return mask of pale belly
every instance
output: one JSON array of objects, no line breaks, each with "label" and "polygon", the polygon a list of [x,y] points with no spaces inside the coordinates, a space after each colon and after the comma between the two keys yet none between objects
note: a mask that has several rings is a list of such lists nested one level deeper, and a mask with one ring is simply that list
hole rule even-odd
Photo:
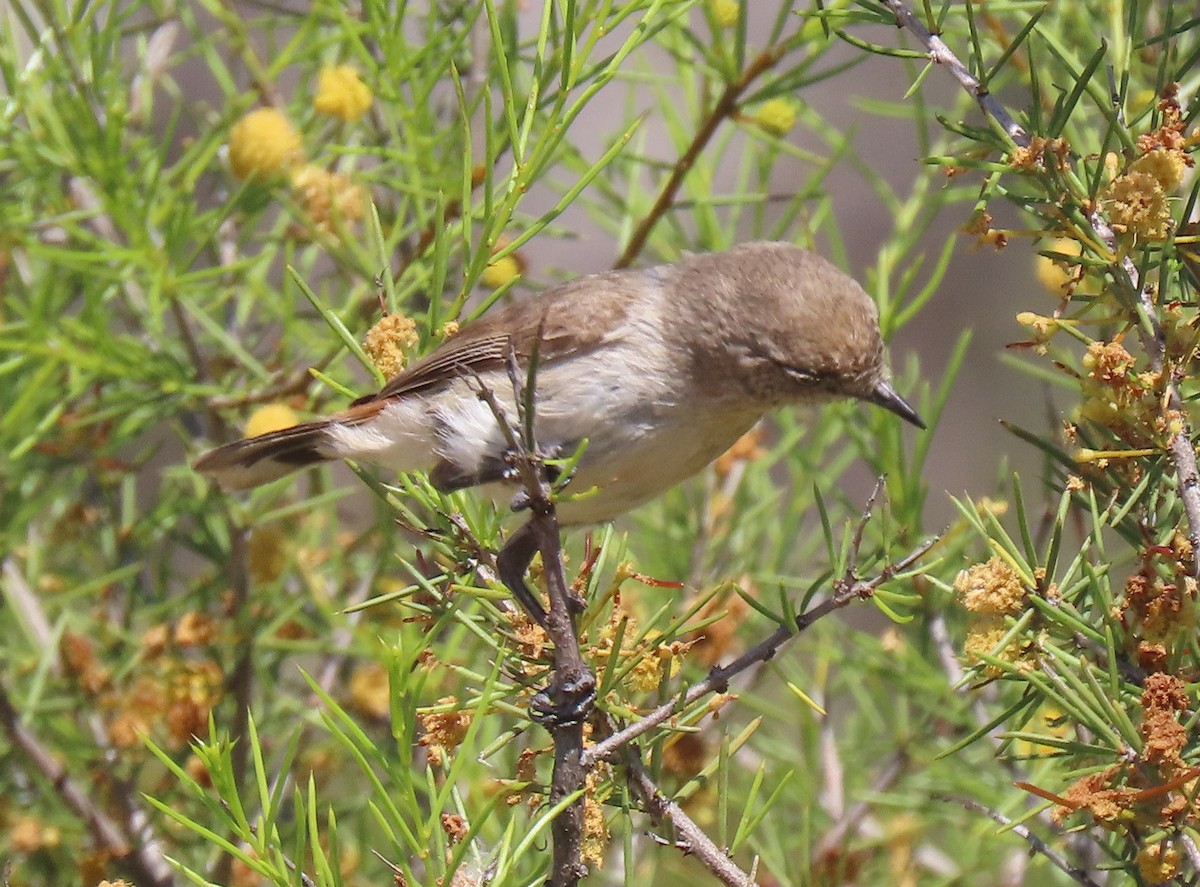
[{"label": "pale belly", "polygon": [[700,415],[693,409],[682,414],[665,416],[652,426],[643,427],[639,434],[598,447],[594,459],[585,454],[576,474],[566,488],[558,507],[559,521],[565,525],[597,523],[610,520],[655,497],[699,472],[726,450],[758,420],[760,414],[743,412]]}]

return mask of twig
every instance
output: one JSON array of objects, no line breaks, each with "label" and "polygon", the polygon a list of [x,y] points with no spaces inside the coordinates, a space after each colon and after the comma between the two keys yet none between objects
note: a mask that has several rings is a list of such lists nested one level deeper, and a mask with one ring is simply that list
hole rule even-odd
[{"label": "twig", "polygon": [[1191,836],[1184,833],[1180,833],[1179,838],[1179,842],[1183,847],[1185,852],[1195,871],[1200,872],[1200,850]]},{"label": "twig", "polygon": [[688,147],[675,163],[658,197],[646,215],[635,227],[628,243],[613,267],[624,268],[632,264],[641,253],[655,225],[674,204],[675,198],[686,177],[722,122],[736,113],[739,100],[754,80],[774,66],[787,51],[789,45],[786,41],[765,50],[749,64],[737,80],[728,83],[707,116],[702,122]]},{"label": "twig", "polygon": [[[567,705],[573,689],[595,684],[579,648],[571,606],[551,485],[532,434],[534,414],[525,415],[521,404],[534,405],[534,398],[526,399],[526,391],[535,392],[533,373],[522,382],[515,352],[510,349],[506,365],[521,423],[527,434],[518,436],[489,387],[477,375],[478,396],[489,406],[508,443],[513,465],[522,481],[531,515],[529,524],[538,541],[550,603],[544,629],[553,644],[553,679],[547,693],[555,706]],[[552,846],[551,887],[573,887],[588,871],[582,860],[584,824],[584,789],[588,766],[583,763],[584,717],[545,723],[553,739],[555,753],[549,801],[552,806],[573,795],[578,797],[556,817],[551,826]]]},{"label": "twig", "polygon": [[1033,851],[1042,855],[1054,865],[1084,887],[1100,887],[1099,883],[1091,878],[1088,872],[1074,866],[1066,859],[1054,850],[1022,823],[1014,824],[1012,820],[1000,813],[980,803],[970,799],[941,794],[933,794],[935,799],[959,805],[968,810],[983,814],[1025,840]]},{"label": "twig", "polygon": [[94,803],[89,795],[72,780],[65,766],[58,761],[23,723],[21,716],[10,698],[7,688],[0,684],[0,724],[10,741],[52,785],[69,809],[84,822],[98,845],[118,858],[125,860],[134,871],[136,883],[159,887],[171,887],[174,882],[170,867],[157,851],[153,843],[139,841],[132,846],[116,822],[107,815]]},{"label": "twig", "polygon": [[934,537],[919,546],[899,562],[886,567],[871,580],[845,579],[834,582],[832,595],[796,618],[794,624],[782,625],[768,637],[726,665],[712,669],[707,677],[637,721],[588,748],[582,758],[586,769],[609,758],[621,747],[666,721],[708,693],[726,691],[731,678],[753,665],[771,659],[781,646],[822,618],[860,598],[869,598],[879,586],[910,567],[936,544],[940,537]]},{"label": "twig", "polygon": [[[137,865],[148,874],[145,879],[152,885],[170,885],[174,883],[172,870],[161,850],[160,841],[152,830],[144,810],[137,802],[131,787],[125,779],[118,779],[110,774],[113,801],[118,803],[125,818],[124,832],[136,847]],[[24,617],[27,629],[36,646],[41,649],[54,642],[52,630],[39,598],[31,589],[12,558],[6,558],[0,566],[0,586],[14,611]],[[114,755],[104,725],[96,713],[92,712],[85,719],[99,752],[107,760],[112,760]],[[51,659],[49,668],[53,675],[62,675],[64,671],[61,655],[56,653]],[[65,767],[52,760],[55,767],[65,775]],[[29,738],[36,743],[36,738],[29,734]],[[1,684],[0,692],[7,692]],[[17,746],[24,747],[20,742],[14,742]],[[20,728],[19,715],[16,724]]]},{"label": "twig", "polygon": [[[1016,145],[1029,147],[1030,137],[947,46],[920,21],[902,0],[883,0],[884,5],[896,16],[898,26],[907,29],[926,47],[932,60],[947,68],[963,87],[978,103],[981,109],[1002,127]],[[1178,416],[1182,429],[1169,441],[1168,452],[1176,475],[1178,491],[1188,523],[1188,536],[1195,550],[1200,550],[1200,476],[1189,424],[1173,371],[1165,379],[1165,408]],[[1136,266],[1128,255],[1123,255],[1115,264],[1122,269],[1144,315],[1145,323],[1137,326],[1141,343],[1155,371],[1165,371],[1165,340],[1151,294],[1142,286]],[[1116,247],[1117,235],[1098,208],[1089,214],[1089,221],[1098,237],[1112,253],[1120,255]],[[1200,556],[1194,566],[1194,575],[1200,578]]]},{"label": "twig", "polygon": [[655,819],[665,818],[671,822],[677,835],[683,840],[675,845],[693,855],[709,869],[726,887],[746,887],[755,883],[752,875],[744,871],[732,861],[726,852],[719,848],[676,802],[666,796],[658,787],[645,769],[635,748],[626,746],[626,763],[630,776],[631,785],[640,797],[648,813]]},{"label": "twig", "polygon": [[964,89],[977,103],[983,112],[996,121],[1014,143],[1028,147],[1030,140],[1028,134],[1009,114],[1002,104],[991,95],[985,85],[981,83],[938,36],[932,33],[920,19],[900,0],[883,0],[883,4],[895,15],[898,25],[914,34],[927,49],[931,60],[948,70]]},{"label": "twig", "polygon": [[[235,630],[239,633],[241,651],[227,680],[227,687],[233,696],[234,711],[229,731],[232,746],[230,763],[235,788],[241,789],[249,763],[249,744],[247,736],[254,681],[255,637],[250,618],[248,549],[248,532],[226,511],[226,521],[230,536],[230,558],[228,564],[228,578],[232,592]],[[229,879],[234,859],[231,854],[222,854],[217,858],[213,872],[215,882],[222,883]]]}]

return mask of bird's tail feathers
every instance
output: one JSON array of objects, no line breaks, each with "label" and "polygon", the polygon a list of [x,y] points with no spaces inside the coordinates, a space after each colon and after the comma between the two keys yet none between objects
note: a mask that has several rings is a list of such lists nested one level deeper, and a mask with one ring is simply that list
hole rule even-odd
[{"label": "bird's tail feathers", "polygon": [[213,477],[222,488],[229,490],[241,490],[259,486],[309,466],[332,460],[337,457],[329,450],[327,433],[331,422],[327,419],[309,422],[220,446],[201,456],[193,465],[195,470]]}]

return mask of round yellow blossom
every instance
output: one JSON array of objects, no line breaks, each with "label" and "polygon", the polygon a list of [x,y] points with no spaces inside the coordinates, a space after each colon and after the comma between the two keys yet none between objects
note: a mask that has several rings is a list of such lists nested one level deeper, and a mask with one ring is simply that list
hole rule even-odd
[{"label": "round yellow blossom", "polygon": [[[1069,286],[1075,278],[1070,265],[1062,259],[1040,254],[1035,257],[1035,273],[1042,286],[1052,294],[1060,297],[1065,295]],[[1075,256],[1081,255],[1082,247],[1078,241],[1067,238],[1056,238],[1043,245],[1044,252]]]},{"label": "round yellow blossom", "polygon": [[254,528],[249,535],[247,546],[247,559],[251,578],[257,583],[264,583],[273,581],[281,576],[288,564],[285,533],[276,525],[267,525]]},{"label": "round yellow blossom", "polygon": [[390,711],[390,680],[387,668],[376,662],[368,662],[357,666],[350,677],[350,700],[354,707],[366,715],[379,719],[387,717]]},{"label": "round yellow blossom", "polygon": [[373,98],[371,90],[361,79],[356,69],[349,65],[328,66],[319,71],[317,92],[313,103],[316,111],[340,118],[345,121],[357,120],[370,108]]},{"label": "round yellow blossom", "polygon": [[299,423],[299,419],[294,410],[282,403],[273,403],[264,405],[256,409],[249,417],[244,428],[244,437],[254,437],[291,427]]},{"label": "round yellow blossom", "polygon": [[1179,871],[1180,851],[1175,845],[1161,842],[1142,847],[1137,856],[1137,864],[1143,879],[1150,884],[1164,884],[1175,878]]},{"label": "round yellow blossom", "polygon": [[234,175],[240,179],[259,178],[270,178],[282,173],[303,159],[302,140],[284,113],[274,108],[260,108],[246,114],[231,128],[229,140],[229,162]]},{"label": "round yellow blossom", "polygon": [[708,0],[708,9],[719,27],[724,28],[730,28],[737,24],[740,13],[741,4],[735,0]]},{"label": "round yellow blossom", "polygon": [[365,199],[363,189],[343,174],[331,172],[313,164],[307,164],[294,171],[291,178],[292,191],[317,229],[327,232],[333,231],[335,222],[353,223],[361,219],[365,211]]},{"label": "round yellow blossom", "polygon": [[363,344],[364,350],[376,366],[386,377],[391,378],[400,372],[406,364],[407,359],[406,352],[415,347],[419,341],[415,323],[411,318],[398,314],[388,314],[383,317],[368,331]]},{"label": "round yellow blossom", "polygon": [[[967,663],[973,665],[983,664],[985,656],[1008,663],[1017,663],[1023,658],[1020,642],[1015,639],[1006,644],[1003,648],[997,649],[998,645],[1008,633],[1009,628],[1001,618],[988,618],[976,621],[969,629],[963,645],[963,656]],[[989,677],[999,677],[1004,671],[996,665],[987,664],[982,671]]]},{"label": "round yellow blossom", "polygon": [[797,109],[795,104],[790,100],[783,98],[773,98],[762,104],[757,110],[753,117],[754,122],[765,131],[777,136],[782,136],[788,133],[794,125],[797,117]]},{"label": "round yellow blossom", "polygon": [[491,289],[498,289],[522,273],[521,263],[515,253],[511,253],[487,265],[480,277],[480,282],[485,286]]},{"label": "round yellow blossom", "polygon": [[1159,184],[1164,192],[1170,193],[1177,189],[1182,183],[1187,165],[1187,156],[1181,151],[1156,148],[1132,161],[1129,168],[1130,172],[1138,172],[1150,174]]},{"label": "round yellow blossom", "polygon": [[1164,190],[1158,179],[1148,172],[1132,170],[1112,181],[1103,194],[1103,206],[1115,230],[1148,240],[1164,240],[1168,235],[1171,219],[1170,210]]},{"label": "round yellow blossom", "polygon": [[1020,577],[1007,562],[994,555],[987,563],[976,564],[960,572],[953,584],[963,606],[972,612],[986,616],[996,616],[1019,613],[1024,609],[1028,592]]}]

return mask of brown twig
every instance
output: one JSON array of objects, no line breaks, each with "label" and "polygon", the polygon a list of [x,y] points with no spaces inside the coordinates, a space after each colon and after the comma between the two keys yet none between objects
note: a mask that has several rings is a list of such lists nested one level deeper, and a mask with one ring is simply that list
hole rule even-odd
[{"label": "brown twig", "polygon": [[722,122],[737,113],[739,100],[755,79],[773,67],[787,51],[789,43],[785,41],[763,51],[748,65],[739,78],[727,84],[711,110],[702,122],[688,147],[676,161],[660,193],[649,211],[635,227],[628,243],[613,267],[618,269],[630,266],[641,253],[654,227],[674,204],[676,196],[686,177]]},{"label": "brown twig", "polygon": [[[818,841],[813,856],[818,859],[827,854],[832,853],[845,844],[848,838],[862,826],[864,817],[870,808],[872,802],[867,800],[859,800],[846,808],[835,820]],[[908,764],[908,757],[902,750],[893,753],[889,762],[876,776],[869,789],[869,796],[877,797],[887,791],[904,773]]]},{"label": "brown twig", "polygon": [[647,812],[655,819],[668,819],[680,840],[676,842],[676,846],[697,858],[727,887],[748,887],[755,883],[753,875],[742,870],[690,817],[680,806],[661,791],[647,772],[636,749],[631,746],[625,748],[625,761],[630,777],[630,783],[640,798]]},{"label": "brown twig", "polygon": [[1028,147],[1030,140],[1029,135],[1009,114],[1002,104],[991,95],[986,86],[979,81],[961,61],[952,50],[915,15],[902,0],[883,0],[884,5],[895,15],[898,25],[913,34],[926,48],[932,61],[948,70],[961,86],[977,103],[982,111],[998,124],[1015,144]]},{"label": "brown twig", "polygon": [[833,583],[833,592],[830,597],[795,618],[794,624],[781,625],[771,635],[726,665],[712,669],[707,677],[637,721],[614,733],[587,749],[583,756],[584,767],[588,768],[611,757],[620,748],[666,721],[710,692],[725,692],[731,679],[751,666],[771,659],[781,646],[822,618],[858,599],[871,597],[878,587],[913,565],[938,542],[940,537],[934,537],[919,546],[899,562],[888,566],[870,580],[857,579],[850,575]]},{"label": "brown twig", "polygon": [[[553,705],[567,704],[567,689],[594,682],[580,651],[566,578],[558,524],[549,479],[534,440],[534,414],[525,414],[526,391],[533,391],[536,366],[525,380],[520,375],[515,352],[510,350],[506,363],[523,436],[516,433],[492,391],[476,375],[477,395],[489,406],[507,442],[512,461],[522,483],[531,517],[529,523],[537,539],[551,605],[545,620],[545,630],[553,645],[553,679],[547,693]],[[583,761],[584,718],[570,718],[558,723],[549,722],[545,725],[552,735],[555,753],[549,801],[553,806],[572,796],[578,796],[557,816],[551,826],[552,846],[551,887],[574,887],[588,872],[582,860],[584,825],[584,788],[588,768]]]},{"label": "brown twig", "polygon": [[1042,855],[1050,862],[1078,883],[1087,887],[1100,887],[1099,883],[1092,879],[1086,871],[1073,865],[1036,835],[1024,824],[1014,822],[1002,814],[974,800],[941,794],[934,794],[935,799],[959,805],[968,810],[981,813],[1025,840],[1033,851]]},{"label": "brown twig", "polygon": [[25,726],[5,687],[0,684],[0,725],[11,742],[51,784],[68,808],[85,823],[98,846],[126,862],[133,870],[137,883],[158,887],[170,887],[175,883],[170,868],[151,842],[130,842],[117,823],[102,811],[85,791],[72,779],[66,768],[44,746],[34,733]]}]

